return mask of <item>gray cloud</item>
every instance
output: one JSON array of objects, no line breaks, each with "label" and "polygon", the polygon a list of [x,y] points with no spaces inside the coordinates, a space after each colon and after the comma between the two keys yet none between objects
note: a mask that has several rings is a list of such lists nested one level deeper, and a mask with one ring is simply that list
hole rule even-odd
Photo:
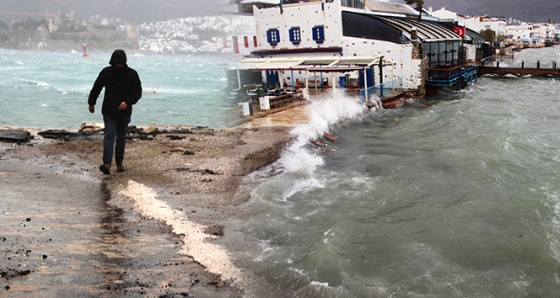
[{"label": "gray cloud", "polygon": [[138,22],[145,22],[193,16],[208,15],[212,15],[218,10],[219,6],[229,3],[229,0],[2,0],[0,3],[0,20],[9,21],[26,18],[33,15],[22,14],[14,15],[5,12],[37,13],[44,13],[48,10],[50,13],[63,12],[73,9],[82,17],[86,17],[98,15],[114,18],[120,18],[127,21]]},{"label": "gray cloud", "polygon": [[[434,11],[444,7],[449,10],[465,15],[485,15],[508,18],[512,18],[529,22],[545,22],[550,19],[554,22],[560,22],[560,1],[556,0],[424,0],[424,8],[433,7]],[[396,3],[404,3],[404,0],[395,0]]]}]

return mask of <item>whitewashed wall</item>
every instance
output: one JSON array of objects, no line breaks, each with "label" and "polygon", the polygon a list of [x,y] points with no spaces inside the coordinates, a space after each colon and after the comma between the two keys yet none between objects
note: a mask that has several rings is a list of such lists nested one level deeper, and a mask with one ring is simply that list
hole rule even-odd
[{"label": "whitewashed wall", "polygon": [[[416,90],[420,88],[422,80],[420,68],[421,60],[412,59],[412,44],[397,44],[389,42],[349,37],[344,37],[342,33],[342,8],[338,0],[333,2],[321,4],[317,2],[303,3],[291,5],[284,5],[282,15],[279,7],[264,9],[253,8],[256,24],[256,31],[259,50],[279,50],[284,49],[342,47],[342,52],[344,57],[359,56],[382,56],[394,62],[393,69],[384,66],[384,82],[401,77],[403,81],[403,88],[409,90]],[[312,28],[317,25],[324,25],[325,39],[322,44],[318,44],[312,38]],[[301,27],[301,41],[300,45],[294,45],[289,39],[289,31],[290,27]],[[280,42],[275,46],[270,45],[267,40],[267,30],[273,28],[278,29],[280,33]],[[314,53],[313,56],[339,56],[339,53],[327,52],[329,53]],[[301,80],[305,80],[305,74],[297,72],[293,76]],[[379,83],[378,68],[374,67],[375,82]],[[282,73],[283,78],[291,77],[291,73],[287,71]],[[331,74],[322,74],[329,79],[329,84],[333,83]],[[292,57],[311,55],[307,54],[288,54]],[[363,12],[363,10],[345,8],[343,9]],[[357,72],[353,72],[350,77],[358,77]],[[335,79],[345,74],[335,74]],[[267,57],[281,57],[278,55],[271,55]]]}]

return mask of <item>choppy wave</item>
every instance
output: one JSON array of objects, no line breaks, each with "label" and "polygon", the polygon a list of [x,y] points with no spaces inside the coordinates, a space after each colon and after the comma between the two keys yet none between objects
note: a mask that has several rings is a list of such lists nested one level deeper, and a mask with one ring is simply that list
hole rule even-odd
[{"label": "choppy wave", "polygon": [[[0,87],[3,91],[0,95],[0,111],[11,111],[2,115],[0,125],[46,128],[78,128],[81,122],[101,122],[101,115],[87,113],[87,96],[100,70],[107,65],[109,54],[92,52],[88,58],[82,57],[81,53],[66,53],[0,50]],[[136,106],[132,125],[149,125],[153,123],[164,125],[197,125],[215,127],[226,126],[224,114],[225,110],[218,108],[228,105],[224,90],[227,84],[224,80],[226,66],[237,58],[225,56],[153,56],[129,55],[129,65],[138,71],[143,84],[147,91]],[[24,108],[37,104],[52,107],[39,113],[34,109]],[[174,112],[175,117],[169,117],[168,111]],[[97,101],[101,103],[102,97]]]},{"label": "choppy wave", "polygon": [[354,118],[359,117],[364,111],[355,98],[345,96],[343,92],[338,92],[336,97],[329,97],[322,99],[318,99],[311,103],[309,110],[308,123],[295,127],[291,133],[294,137],[293,141],[283,152],[281,157],[278,162],[278,166],[283,169],[283,174],[270,182],[275,184],[283,180],[280,184],[286,184],[291,186],[285,189],[285,192],[278,195],[282,200],[286,200],[298,192],[312,189],[318,187],[322,187],[322,183],[314,177],[316,169],[324,163],[323,157],[315,151],[309,147],[310,141],[323,137],[324,132],[328,132],[331,126],[342,121],[349,121]]},{"label": "choppy wave", "polygon": [[[560,206],[558,176],[560,139],[556,130],[560,127],[558,85],[554,79],[504,79],[480,78],[476,84],[461,92],[442,92],[439,96],[393,110],[385,110],[360,117],[361,112],[352,101],[327,100],[324,107],[317,107],[309,123],[294,129],[295,142],[287,148],[279,162],[249,177],[248,183],[258,183],[250,199],[233,221],[236,239],[224,239],[239,265],[258,276],[250,292],[256,297],[551,297],[560,295]],[[307,144],[326,130],[337,136],[338,141],[326,150],[314,150]],[[515,54],[519,59],[544,59],[533,55],[558,56],[560,48],[554,48]]]}]

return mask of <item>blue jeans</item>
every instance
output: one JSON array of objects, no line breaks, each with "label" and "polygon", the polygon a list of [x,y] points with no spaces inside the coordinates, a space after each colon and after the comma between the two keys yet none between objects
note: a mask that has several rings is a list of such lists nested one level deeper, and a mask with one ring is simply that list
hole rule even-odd
[{"label": "blue jeans", "polygon": [[119,118],[114,118],[104,115],[103,118],[105,127],[104,128],[103,158],[103,164],[111,164],[113,157],[113,148],[116,140],[116,145],[114,149],[115,155],[115,163],[120,164],[123,162],[124,158],[126,143],[126,131],[129,124],[131,120],[130,116]]}]

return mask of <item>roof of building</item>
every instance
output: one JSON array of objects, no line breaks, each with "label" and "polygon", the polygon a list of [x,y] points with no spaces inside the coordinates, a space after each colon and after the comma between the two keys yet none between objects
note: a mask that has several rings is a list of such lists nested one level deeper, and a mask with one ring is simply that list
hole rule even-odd
[{"label": "roof of building", "polygon": [[259,3],[264,4],[275,6],[275,5],[279,5],[279,0],[244,0],[239,3],[244,4],[255,4]]},{"label": "roof of building", "polygon": [[366,0],[365,6],[369,11],[373,12],[390,13],[395,14],[414,15],[418,16],[419,12],[415,10],[411,7],[407,5],[403,4],[399,4],[391,2],[386,2],[370,0]]},{"label": "roof of building", "polygon": [[412,29],[416,29],[419,38],[423,41],[454,40],[460,40],[463,38],[448,27],[441,23],[433,21],[419,20],[415,18],[400,17],[384,15],[377,15],[370,13],[362,13],[347,11],[343,11],[343,27],[344,35],[354,37],[388,41],[398,43],[410,42]]},{"label": "roof of building", "polygon": [[422,40],[428,41],[433,40],[446,40],[461,39],[463,38],[452,30],[440,23],[431,21],[421,21],[416,19],[406,18],[389,17],[379,16],[383,21],[391,25],[400,29],[404,32],[410,34],[413,28],[417,29],[418,37]]}]

